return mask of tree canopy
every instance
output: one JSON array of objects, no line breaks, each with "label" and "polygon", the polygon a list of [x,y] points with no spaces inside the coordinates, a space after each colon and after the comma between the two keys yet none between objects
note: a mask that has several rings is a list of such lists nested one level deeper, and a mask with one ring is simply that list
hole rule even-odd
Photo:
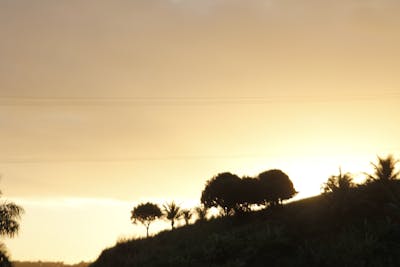
[{"label": "tree canopy", "polygon": [[262,188],[260,188],[258,180],[254,178],[250,177],[243,177],[240,182],[240,184],[237,189],[237,193],[238,195],[237,199],[238,201],[236,209],[236,211],[245,212],[250,211],[252,205],[258,205],[263,204],[262,197]]},{"label": "tree canopy", "polygon": [[270,170],[259,174],[256,178],[248,177],[241,178],[234,174],[227,172],[218,174],[209,180],[206,184],[205,188],[202,193],[201,202],[206,208],[216,207],[221,209],[224,216],[245,212],[251,210],[252,205],[266,205],[275,206],[283,201],[292,197],[297,193],[294,188],[293,184],[287,175],[280,170]]},{"label": "tree canopy", "polygon": [[131,214],[131,219],[134,224],[138,222],[142,223],[146,228],[146,237],[150,236],[149,235],[149,229],[151,222],[162,216],[162,213],[158,205],[148,202],[146,203],[142,203],[132,209]]},{"label": "tree canopy", "polygon": [[349,173],[345,173],[343,174],[341,169],[339,169],[339,174],[337,175],[333,175],[329,177],[326,183],[324,183],[322,188],[324,193],[327,193],[331,192],[335,193],[338,192],[346,192],[351,188],[355,186],[352,175]]},{"label": "tree canopy", "polygon": [[271,206],[275,206],[279,204],[284,200],[290,199],[297,193],[294,187],[292,182],[289,178],[287,174],[282,171],[277,169],[274,169],[263,172],[258,175],[259,183],[260,188],[263,192],[261,197],[263,201],[270,204]]},{"label": "tree canopy", "polygon": [[395,159],[392,155],[389,155],[385,158],[378,157],[378,162],[377,164],[373,163],[371,163],[374,169],[374,173],[372,174],[367,174],[367,181],[370,182],[376,181],[385,182],[397,179],[399,179],[400,175],[400,171],[396,171],[396,166],[399,161]]},{"label": "tree canopy", "polygon": [[240,184],[241,180],[237,175],[227,172],[221,173],[215,176],[207,182],[205,188],[202,193],[201,198],[201,203],[207,208],[216,207],[220,207],[222,210],[222,214],[226,216],[234,213],[234,211],[239,201],[238,189]]}]

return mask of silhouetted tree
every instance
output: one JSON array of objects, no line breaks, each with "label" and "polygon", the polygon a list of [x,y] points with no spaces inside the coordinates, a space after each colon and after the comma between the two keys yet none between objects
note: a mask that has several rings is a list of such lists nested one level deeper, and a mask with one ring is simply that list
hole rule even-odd
[{"label": "silhouetted tree", "polygon": [[[327,182],[323,184],[322,189],[325,194],[328,206],[326,211],[328,215],[334,215],[335,217],[342,216],[346,216],[351,209],[351,205],[357,205],[351,198],[350,189],[356,186],[350,173],[343,174],[341,168],[339,168],[339,175],[333,175],[328,178]],[[363,200],[357,199],[357,203],[359,200],[360,202]]]},{"label": "silhouetted tree", "polygon": [[348,173],[343,174],[341,168],[339,168],[339,175],[333,175],[328,178],[327,182],[323,184],[323,189],[324,193],[325,193],[334,192],[332,193],[341,192],[346,192],[351,188],[355,186],[352,175]]},{"label": "silhouetted tree", "polygon": [[131,214],[131,219],[134,224],[138,222],[142,223],[146,228],[146,237],[150,236],[149,235],[149,229],[151,222],[162,216],[162,213],[158,205],[148,202],[143,204],[140,204],[132,209]]},{"label": "silhouetted tree", "polygon": [[288,175],[280,170],[274,169],[260,173],[258,176],[260,188],[263,190],[262,197],[263,201],[270,204],[271,206],[275,206],[279,204],[284,200],[291,198],[297,193],[293,186],[293,182],[289,179]]},{"label": "silhouetted tree", "polygon": [[241,180],[238,176],[228,172],[224,172],[226,173],[221,173],[209,180],[206,184],[206,186],[202,193],[201,198],[201,202],[204,206],[208,208],[215,207],[221,207],[223,216],[227,216],[233,214],[239,200],[238,189],[240,185]]},{"label": "silhouetted tree", "polygon": [[236,206],[236,212],[246,212],[251,210],[251,206],[257,204],[263,204],[262,193],[262,191],[260,185],[260,181],[257,179],[249,177],[244,177],[240,180],[240,184],[237,189],[238,198],[238,202]]},{"label": "silhouetted tree", "polygon": [[378,157],[378,162],[377,164],[371,163],[373,165],[374,169],[374,173],[372,174],[366,174],[367,176],[367,182],[371,182],[375,181],[386,182],[397,179],[399,179],[400,175],[400,171],[396,171],[396,165],[399,161],[394,159],[393,155],[389,155],[385,158],[382,158]]},{"label": "silhouetted tree", "polygon": [[388,202],[385,208],[386,211],[395,215],[396,211],[395,206],[400,207],[400,194],[399,187],[395,185],[399,183],[400,173],[397,169],[396,171],[396,166],[399,161],[395,159],[392,155],[388,155],[386,158],[382,158],[378,157],[378,162],[375,164],[371,163],[375,171],[371,174],[365,173],[367,176],[365,187],[371,193],[367,196],[374,196],[365,199],[364,202],[372,210],[380,209],[382,208],[377,208],[376,203],[387,201]]},{"label": "silhouetted tree", "polygon": [[208,208],[203,205],[195,207],[195,211],[197,216],[197,221],[205,221],[207,220]]},{"label": "silhouetted tree", "polygon": [[193,214],[191,210],[192,209],[184,209],[183,211],[182,209],[182,213],[181,211],[183,217],[185,221],[185,224],[188,225],[189,225],[190,219],[191,219]]},{"label": "silhouetted tree", "polygon": [[178,220],[182,215],[181,209],[178,205],[177,206],[173,200],[171,203],[164,204],[163,207],[165,214],[166,218],[171,221],[171,228],[174,229],[175,220]]},{"label": "silhouetted tree", "polygon": [[[13,237],[18,233],[19,229],[19,221],[23,212],[24,212],[23,208],[19,206],[12,202],[3,201],[0,205],[0,236],[4,236]],[[11,266],[5,246],[5,245],[0,243],[0,267],[6,267]],[[1,196],[1,191],[0,194]]]}]

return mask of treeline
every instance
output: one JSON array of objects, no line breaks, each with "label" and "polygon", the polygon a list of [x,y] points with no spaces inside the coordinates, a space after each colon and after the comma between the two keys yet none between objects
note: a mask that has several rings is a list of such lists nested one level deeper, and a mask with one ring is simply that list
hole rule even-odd
[{"label": "treeline", "polygon": [[292,182],[286,174],[280,170],[274,169],[260,173],[256,178],[248,177],[239,178],[237,175],[229,173],[222,173],[217,175],[207,182],[201,196],[201,203],[207,208],[215,207],[221,209],[221,215],[225,216],[239,214],[245,212],[251,211],[252,207],[259,206],[276,206],[282,203],[283,200],[289,199],[297,193],[293,186]]},{"label": "treeline", "polygon": [[34,262],[26,261],[14,261],[13,263],[13,267],[85,267],[89,266],[89,263],[83,262],[71,265],[65,264],[62,262],[46,262],[38,261]]},{"label": "treeline", "polygon": [[219,209],[221,216],[228,216],[238,214],[242,214],[251,211],[253,207],[258,207],[262,206],[267,207],[280,205],[283,200],[289,199],[297,193],[292,183],[287,174],[280,170],[274,169],[266,171],[253,178],[248,176],[241,178],[234,174],[227,172],[216,175],[207,182],[201,196],[201,206],[191,209],[182,209],[173,202],[164,204],[161,210],[157,204],[148,202],[140,204],[131,211],[131,219],[133,223],[141,222],[146,228],[146,235],[148,238],[150,224],[155,220],[159,218],[165,218],[171,222],[171,228],[174,229],[176,220],[183,218],[187,226],[195,213],[198,221],[203,221],[207,219],[208,210],[213,207]]},{"label": "treeline", "polygon": [[[150,225],[154,220],[162,218],[169,220],[173,230],[177,220],[184,219],[187,226],[194,214],[198,221],[204,221],[208,219],[207,214],[210,208],[217,208],[221,216],[238,216],[243,215],[254,210],[273,208],[281,206],[283,201],[291,198],[298,193],[295,189],[291,180],[283,171],[276,169],[272,169],[261,173],[255,177],[240,177],[234,174],[227,172],[221,173],[208,180],[202,192],[200,201],[201,206],[190,209],[183,209],[173,202],[164,204],[161,208],[156,204],[148,202],[137,205],[131,212],[131,219],[133,223],[142,223],[146,228],[147,238],[149,235],[149,229]],[[343,195],[352,188],[377,182],[383,183],[397,179],[400,173],[396,171],[396,164],[399,162],[390,155],[385,158],[378,157],[378,163],[371,163],[374,168],[374,173],[370,174],[365,173],[366,179],[363,184],[357,185],[353,180],[353,175],[349,173],[342,173],[341,168],[338,175],[334,175],[328,178],[327,182],[322,185],[322,189],[325,194]]]}]

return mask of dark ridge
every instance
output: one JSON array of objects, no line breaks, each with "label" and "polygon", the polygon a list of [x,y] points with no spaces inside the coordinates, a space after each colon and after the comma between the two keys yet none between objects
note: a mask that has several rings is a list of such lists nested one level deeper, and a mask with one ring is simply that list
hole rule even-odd
[{"label": "dark ridge", "polygon": [[13,263],[13,267],[85,267],[89,266],[89,263],[85,262],[81,262],[76,264],[68,265],[70,264],[65,264],[62,262],[55,262],[37,261],[14,261]]},{"label": "dark ridge", "polygon": [[104,250],[99,257],[90,267],[128,267],[143,266],[200,267],[238,266],[350,266],[400,266],[400,180],[370,182],[344,191],[333,192],[279,206],[271,207],[263,210],[217,218],[178,228],[171,231],[164,231],[153,237],[142,239],[135,239],[119,243],[114,247]]}]

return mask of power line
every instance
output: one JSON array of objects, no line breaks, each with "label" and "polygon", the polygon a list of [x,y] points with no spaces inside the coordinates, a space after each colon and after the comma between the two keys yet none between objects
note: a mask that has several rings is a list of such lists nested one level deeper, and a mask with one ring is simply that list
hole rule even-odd
[{"label": "power line", "polygon": [[[0,158],[0,164],[25,164],[60,163],[123,163],[138,162],[161,161],[187,161],[212,160],[221,159],[225,160],[238,159],[257,159],[270,158],[272,155],[258,154],[248,154],[218,155],[206,155],[174,155],[155,157],[150,156],[146,157],[120,157],[106,158],[108,157],[100,158],[50,158],[46,157],[30,158]],[[395,152],[400,152],[400,147],[390,148],[385,150]]]},{"label": "power line", "polygon": [[189,161],[204,160],[227,159],[243,159],[264,158],[268,157],[264,155],[248,154],[243,154],[241,155],[189,155],[175,156],[153,157],[136,157],[114,158],[53,158],[18,158],[0,159],[0,164],[31,164],[54,163],[123,163],[136,162],[159,161],[184,161],[191,160]]},{"label": "power line", "polygon": [[342,102],[375,101],[385,99],[400,99],[400,93],[380,93],[382,94],[360,95],[339,95],[333,96],[311,95],[298,95],[280,96],[278,95],[265,97],[261,96],[216,97],[34,97],[30,96],[26,97],[12,96],[4,97],[0,97],[0,106],[111,106],[115,105],[132,106],[165,106],[210,105],[235,105],[279,103],[309,103]]}]

